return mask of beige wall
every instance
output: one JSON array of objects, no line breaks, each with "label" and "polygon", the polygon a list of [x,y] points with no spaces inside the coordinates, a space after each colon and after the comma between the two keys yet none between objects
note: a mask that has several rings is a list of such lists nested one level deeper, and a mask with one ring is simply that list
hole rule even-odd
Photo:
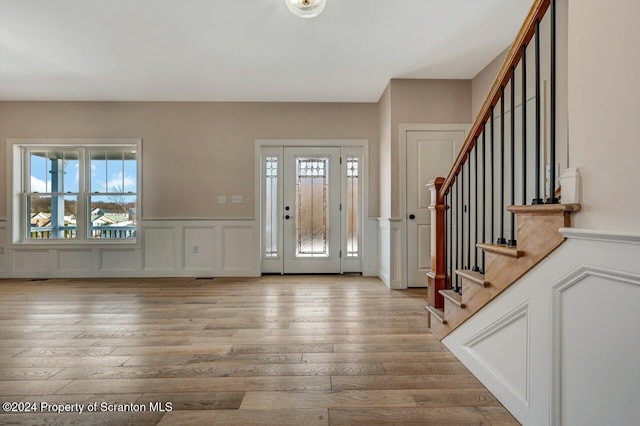
[{"label": "beige wall", "polygon": [[640,200],[638,186],[640,179],[640,134],[639,130],[640,108],[640,52],[637,43],[640,38],[640,27],[637,22],[640,11],[640,3],[636,0],[571,0],[569,4],[569,111],[570,133],[569,164],[580,169],[583,185],[582,211],[575,216],[575,225],[579,227],[640,232]]},{"label": "beige wall", "polygon": [[[567,33],[568,29],[567,20],[567,0],[557,1],[556,26],[556,92],[556,168],[558,177],[568,166],[568,119],[567,92],[568,88],[567,51]],[[543,161],[546,167],[550,161],[550,58],[550,13],[547,13],[541,23],[540,74],[542,95],[541,97],[543,112],[541,128],[543,132]],[[472,119],[476,119],[502,66],[510,48],[509,47],[488,64],[472,81]],[[535,41],[531,40],[527,52],[527,95],[529,102],[533,104],[532,99],[535,95],[535,62]],[[516,70],[516,96],[518,100],[521,96],[521,63]],[[511,102],[509,92],[510,88],[506,88],[505,105],[508,109]],[[534,118],[530,116],[528,126],[532,126]],[[548,193],[548,182],[543,186]],[[534,111],[532,106],[529,111]],[[529,198],[534,198],[532,193]],[[556,182],[557,188],[560,182]]]},{"label": "beige wall", "polygon": [[[154,103],[82,102],[0,102],[0,141],[13,138],[143,138],[143,217],[148,218],[217,218],[254,217],[254,148],[256,139],[368,139],[370,143],[370,179],[369,192],[370,216],[377,216],[379,204],[378,147],[378,112],[376,104],[298,103]],[[0,217],[7,217],[6,148],[0,151],[0,165],[2,183],[0,187]],[[219,194],[244,196],[244,204],[216,204]]]},{"label": "beige wall", "polygon": [[398,218],[404,209],[400,204],[400,194],[407,189],[401,187],[401,174],[405,172],[405,164],[401,164],[400,151],[400,137],[399,128],[400,124],[417,123],[471,123],[471,80],[421,80],[395,79],[390,82],[391,106],[391,217]]},{"label": "beige wall", "polygon": [[379,136],[380,146],[379,152],[380,164],[379,170],[380,188],[380,217],[391,218],[391,123],[391,84],[388,84],[380,99],[378,104],[379,112],[379,122],[380,132]]},{"label": "beige wall", "polygon": [[473,78],[472,83],[472,108],[471,115],[473,120],[475,120],[495,80],[509,50],[509,47],[501,53]]}]

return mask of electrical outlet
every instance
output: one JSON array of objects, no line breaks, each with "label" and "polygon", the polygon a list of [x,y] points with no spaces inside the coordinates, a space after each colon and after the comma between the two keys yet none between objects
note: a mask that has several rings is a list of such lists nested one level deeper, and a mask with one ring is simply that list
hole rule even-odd
[{"label": "electrical outlet", "polygon": [[199,247],[198,245],[194,245],[192,248],[192,253],[194,254],[198,254],[199,252]]},{"label": "electrical outlet", "polygon": [[226,195],[219,195],[218,198],[218,204],[225,204],[227,203],[227,199]]}]

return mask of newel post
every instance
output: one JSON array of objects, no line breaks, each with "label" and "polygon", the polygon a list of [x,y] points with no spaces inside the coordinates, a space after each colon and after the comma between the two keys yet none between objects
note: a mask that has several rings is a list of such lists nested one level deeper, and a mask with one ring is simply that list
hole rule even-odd
[{"label": "newel post", "polygon": [[445,181],[441,176],[432,180],[426,185],[431,193],[431,203],[429,207],[431,214],[431,271],[427,274],[428,280],[427,299],[428,305],[440,309],[444,309],[444,300],[439,291],[447,288],[446,254],[445,240],[446,242],[445,215],[447,207],[442,196],[440,195],[440,191]]}]

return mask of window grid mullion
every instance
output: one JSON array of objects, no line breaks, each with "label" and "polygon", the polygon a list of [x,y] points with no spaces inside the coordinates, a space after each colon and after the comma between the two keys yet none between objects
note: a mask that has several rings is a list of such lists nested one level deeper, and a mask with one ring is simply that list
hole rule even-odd
[{"label": "window grid mullion", "polygon": [[[127,150],[135,149],[139,153],[138,146],[122,145],[116,148],[101,146],[51,146],[21,145],[20,150],[22,169],[20,186],[21,194],[19,198],[21,215],[18,225],[22,229],[20,241],[47,240],[51,242],[72,238],[77,242],[95,241],[93,230],[91,196],[105,197],[97,202],[112,203],[107,197],[114,196],[113,202],[119,206],[111,212],[105,209],[105,217],[109,215],[109,221],[101,223],[102,234],[96,237],[118,240],[135,238],[137,225],[136,214],[138,199],[138,175],[139,159],[137,155],[132,158],[135,176],[135,191],[125,192],[126,177],[132,175],[126,172]],[[104,166],[105,192],[91,193],[92,176],[91,170],[91,152],[104,153]],[[50,219],[42,225],[32,225],[32,202],[40,198],[38,212],[46,214],[49,210],[43,210],[42,197],[48,198],[50,204]],[[116,162],[120,161],[121,177],[114,176],[121,184],[120,192],[109,191],[109,167],[110,155]],[[67,161],[74,161],[76,154],[78,167],[77,191],[66,192],[70,182],[66,182],[66,165]],[[67,221],[66,208],[68,200],[75,203],[75,236],[68,237],[66,233],[74,224]],[[44,192],[34,192],[32,175],[44,180]],[[34,156],[43,158],[35,163],[44,162],[43,170],[31,170]],[[54,203],[59,203],[57,209],[64,209],[56,219],[52,218]],[[57,172],[56,192],[52,191],[54,183],[51,171]],[[40,218],[48,216],[41,215],[36,223],[42,223]],[[55,235],[49,233],[48,229],[54,229]],[[72,150],[75,154],[69,157]],[[64,228],[65,236],[61,234]],[[65,217],[63,222],[61,216]]]}]

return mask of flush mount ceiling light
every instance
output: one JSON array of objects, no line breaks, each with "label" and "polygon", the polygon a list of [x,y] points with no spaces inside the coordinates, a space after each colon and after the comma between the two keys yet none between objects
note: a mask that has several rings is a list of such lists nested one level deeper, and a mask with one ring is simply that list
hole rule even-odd
[{"label": "flush mount ceiling light", "polygon": [[307,18],[312,18],[317,16],[325,9],[326,0],[284,0],[289,10],[294,14],[300,17]]}]

